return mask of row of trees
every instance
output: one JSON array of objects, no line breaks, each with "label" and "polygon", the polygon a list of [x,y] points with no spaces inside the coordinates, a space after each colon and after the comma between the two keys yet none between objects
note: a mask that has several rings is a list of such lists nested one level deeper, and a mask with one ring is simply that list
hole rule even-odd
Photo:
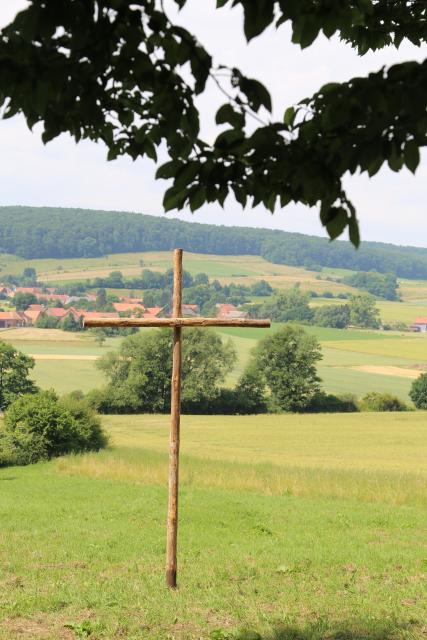
[{"label": "row of trees", "polygon": [[374,298],[369,295],[355,295],[350,297],[347,303],[326,305],[315,308],[310,306],[310,294],[302,291],[296,286],[281,293],[275,298],[261,305],[250,305],[251,314],[257,317],[268,317],[277,322],[301,322],[321,326],[337,328],[345,328],[350,325],[365,328],[371,328],[375,329],[380,327],[379,311],[376,307]]},{"label": "row of trees", "polygon": [[[233,390],[223,388],[225,377],[233,368],[236,362],[236,353],[231,341],[223,342],[216,332],[195,328],[186,331],[183,340],[182,396],[183,411],[189,413],[257,413],[265,411],[303,411],[320,388],[316,370],[316,362],[321,359],[320,346],[316,338],[304,332],[301,328],[289,325],[260,341],[249,363]],[[88,397],[92,404],[102,412],[122,413],[135,412],[156,412],[165,413],[170,411],[172,334],[168,329],[147,333],[138,333],[123,340],[118,351],[107,354],[96,363],[110,382],[104,389],[92,391]]]},{"label": "row of trees", "polygon": [[383,298],[387,300],[398,300],[398,284],[395,274],[391,273],[382,274],[377,272],[360,272],[347,276],[342,279],[344,283],[359,289],[365,290],[371,294],[377,297]]},{"label": "row of trees", "polygon": [[333,267],[390,273],[407,278],[427,278],[427,250],[413,247],[401,247],[383,243],[365,242],[356,253],[349,242],[337,242],[331,245],[326,239],[283,231],[198,224],[145,215],[117,212],[98,212],[89,210],[18,207],[0,207],[0,250],[28,258],[53,258],[94,257],[113,253],[170,250],[177,246],[195,252],[225,255],[260,255],[271,262],[311,268]]},{"label": "row of trees", "polygon": [[[216,332],[205,329],[192,329],[185,332],[183,340],[182,407],[184,413],[227,414],[250,414],[268,412],[313,412],[402,411],[410,409],[402,400],[389,394],[370,392],[360,400],[350,394],[339,396],[323,392],[316,367],[322,357],[321,348],[317,338],[296,325],[288,324],[260,341],[252,353],[249,361],[234,388],[224,388],[225,379],[236,363],[236,353],[231,341],[223,342]],[[91,391],[86,398],[92,406],[103,413],[166,413],[170,411],[172,335],[166,328],[149,333],[141,332],[124,339],[119,349],[104,356],[97,364],[109,382],[104,388]],[[417,408],[427,409],[427,373],[421,375],[412,385],[410,396]]]}]

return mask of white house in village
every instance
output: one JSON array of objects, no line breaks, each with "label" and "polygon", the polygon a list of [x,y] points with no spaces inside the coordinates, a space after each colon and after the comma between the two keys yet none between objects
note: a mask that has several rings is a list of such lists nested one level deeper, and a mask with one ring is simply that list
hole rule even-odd
[{"label": "white house in village", "polygon": [[417,317],[411,327],[412,330],[418,332],[427,332],[427,317]]}]

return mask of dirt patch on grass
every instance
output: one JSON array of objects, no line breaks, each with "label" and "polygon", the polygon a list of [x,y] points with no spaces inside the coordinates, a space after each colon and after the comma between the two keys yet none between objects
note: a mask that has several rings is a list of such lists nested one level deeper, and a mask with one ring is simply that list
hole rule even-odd
[{"label": "dirt patch on grass", "polygon": [[9,618],[0,623],[0,638],[11,640],[33,639],[42,640],[73,640],[76,636],[72,630],[64,626],[64,622],[45,616],[40,615],[33,618]]},{"label": "dirt patch on grass", "polygon": [[410,369],[396,366],[392,366],[386,365],[387,366],[377,365],[361,365],[359,366],[350,367],[354,370],[381,375],[407,378],[412,379],[416,379],[420,374],[419,370]]}]

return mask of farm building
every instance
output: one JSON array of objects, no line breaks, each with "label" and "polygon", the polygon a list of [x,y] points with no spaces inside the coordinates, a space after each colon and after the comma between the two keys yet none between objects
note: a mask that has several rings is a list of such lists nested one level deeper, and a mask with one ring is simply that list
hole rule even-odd
[{"label": "farm building", "polygon": [[199,305],[195,304],[182,304],[182,315],[185,317],[196,317],[199,313]]},{"label": "farm building", "polygon": [[119,313],[124,313],[122,312],[129,313],[143,313],[145,309],[142,303],[118,302],[113,304],[114,309]]},{"label": "farm building", "polygon": [[427,332],[427,317],[417,317],[414,322],[411,326],[410,328],[414,331],[421,332]]},{"label": "farm building", "polygon": [[226,319],[247,318],[249,313],[242,311],[238,310],[236,306],[232,304],[216,304],[217,313],[217,317],[222,319]]},{"label": "farm building", "polygon": [[0,312],[0,328],[25,327],[28,323],[26,319],[24,313],[16,311],[10,311],[6,312]]}]

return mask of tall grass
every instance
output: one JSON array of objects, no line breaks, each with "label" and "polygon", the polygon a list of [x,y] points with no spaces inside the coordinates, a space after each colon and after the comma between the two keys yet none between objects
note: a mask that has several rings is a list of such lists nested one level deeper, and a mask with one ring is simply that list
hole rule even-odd
[{"label": "tall grass", "polygon": [[[286,467],[264,463],[260,464],[249,464],[206,459],[189,456],[182,456],[180,474],[182,486],[216,489],[251,491],[266,495],[287,495],[316,498],[320,497],[352,499],[365,502],[380,502],[396,505],[427,505],[427,477],[422,474],[393,472],[369,471],[350,471],[333,469]],[[124,447],[95,454],[88,454],[57,459],[55,466],[59,472],[74,476],[86,476],[121,481],[128,481],[150,485],[167,485],[168,455],[146,450],[131,450]]]}]

